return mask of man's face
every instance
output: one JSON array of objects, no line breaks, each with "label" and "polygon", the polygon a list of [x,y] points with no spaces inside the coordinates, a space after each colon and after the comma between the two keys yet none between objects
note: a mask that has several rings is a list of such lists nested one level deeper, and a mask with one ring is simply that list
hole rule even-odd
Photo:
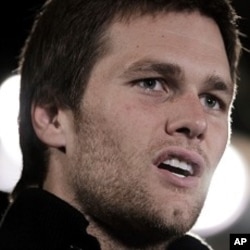
[{"label": "man's face", "polygon": [[82,115],[75,134],[70,140],[67,150],[70,160],[70,169],[74,192],[79,206],[84,212],[106,226],[122,232],[126,230],[165,236],[172,232],[182,233],[190,229],[197,217],[203,204],[211,177],[223,153],[228,140],[228,122],[233,90],[228,62],[220,32],[214,21],[197,13],[186,14],[180,13],[169,13],[154,17],[148,16],[132,19],[128,22],[115,22],[107,32],[110,50],[94,67],[82,101]]}]

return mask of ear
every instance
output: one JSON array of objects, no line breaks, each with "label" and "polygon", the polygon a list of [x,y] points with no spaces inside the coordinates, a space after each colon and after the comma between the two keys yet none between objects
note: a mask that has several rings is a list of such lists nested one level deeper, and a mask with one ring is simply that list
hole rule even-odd
[{"label": "ear", "polygon": [[56,107],[45,106],[39,105],[33,105],[32,108],[32,112],[31,114],[33,127],[39,139],[45,144],[51,147],[62,148],[66,147],[66,140],[62,124],[61,125],[62,122],[60,110]]}]

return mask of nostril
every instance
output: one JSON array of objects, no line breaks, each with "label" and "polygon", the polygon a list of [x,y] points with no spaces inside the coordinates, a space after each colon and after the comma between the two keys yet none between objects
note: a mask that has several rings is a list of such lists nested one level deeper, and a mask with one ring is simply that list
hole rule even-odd
[{"label": "nostril", "polygon": [[194,130],[190,129],[187,127],[183,127],[176,130],[176,132],[180,134],[182,134],[189,138],[191,138],[195,137],[199,139],[202,139],[203,138],[203,134],[202,131]]},{"label": "nostril", "polygon": [[177,133],[186,134],[184,135],[189,135],[190,137],[191,133],[191,132],[189,128],[183,127],[184,128],[180,128],[176,130]]}]

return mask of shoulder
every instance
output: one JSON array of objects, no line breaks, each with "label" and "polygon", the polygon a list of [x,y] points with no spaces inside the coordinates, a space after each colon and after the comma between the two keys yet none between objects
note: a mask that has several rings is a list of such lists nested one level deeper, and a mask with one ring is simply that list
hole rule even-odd
[{"label": "shoulder", "polygon": [[179,238],[172,242],[168,249],[171,250],[178,250],[182,249],[189,250],[213,250],[205,241],[196,235],[189,233]]},{"label": "shoulder", "polygon": [[24,250],[22,249],[30,250],[61,249],[59,250],[70,249],[99,249],[99,245],[97,241],[86,233],[87,222],[81,213],[67,203],[54,196],[51,194],[39,189],[30,189],[23,192],[10,206],[6,212],[0,226],[0,250]]}]

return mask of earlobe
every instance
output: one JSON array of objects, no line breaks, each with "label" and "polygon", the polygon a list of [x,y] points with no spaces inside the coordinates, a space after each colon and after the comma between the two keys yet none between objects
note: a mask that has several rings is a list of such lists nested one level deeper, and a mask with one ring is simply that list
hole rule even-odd
[{"label": "earlobe", "polygon": [[31,112],[32,119],[32,123],[35,131],[39,139],[45,144],[51,147],[53,147],[60,148],[65,147],[65,135],[64,133],[62,124],[60,122],[60,118],[59,116],[60,114],[58,109],[54,107],[49,107],[38,105],[33,105],[32,108],[32,114]]}]

